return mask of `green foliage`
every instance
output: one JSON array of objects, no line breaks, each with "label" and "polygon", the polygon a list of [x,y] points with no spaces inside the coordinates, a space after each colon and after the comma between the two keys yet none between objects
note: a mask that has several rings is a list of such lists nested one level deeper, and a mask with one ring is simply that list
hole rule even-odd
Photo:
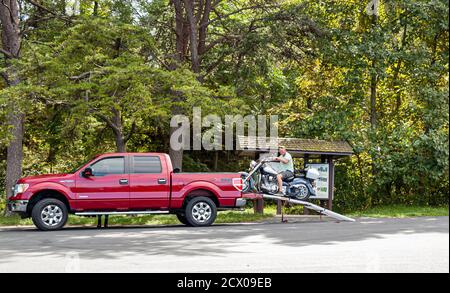
[{"label": "green foliage", "polygon": [[449,210],[448,206],[422,206],[400,205],[390,205],[388,206],[381,206],[372,208],[367,210],[359,211],[355,211],[348,214],[349,216],[358,217],[373,217],[375,218],[380,217],[387,218],[385,217],[394,218],[417,217],[422,216],[449,216]]}]

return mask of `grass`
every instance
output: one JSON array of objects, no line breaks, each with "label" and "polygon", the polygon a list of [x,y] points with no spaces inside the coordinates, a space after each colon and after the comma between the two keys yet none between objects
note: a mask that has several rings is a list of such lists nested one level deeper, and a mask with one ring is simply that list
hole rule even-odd
[{"label": "grass", "polygon": [[412,217],[427,216],[449,216],[449,206],[439,206],[435,207],[427,206],[416,206],[394,205],[389,206],[385,206],[375,207],[362,211],[357,211],[346,214],[349,216],[356,217],[377,217],[400,218]]},{"label": "grass", "polygon": [[[351,217],[378,217],[399,218],[423,216],[449,216],[449,211],[448,206],[433,207],[425,206],[414,206],[395,205],[391,206],[386,206],[376,207],[362,211],[357,211],[345,214]],[[244,211],[225,211],[219,212],[215,223],[230,223],[253,222],[261,221],[273,217],[276,213],[276,205],[265,205],[264,214],[254,214],[252,208],[249,208]],[[139,215],[137,216],[113,216],[109,218],[109,225],[167,225],[180,224],[175,215]],[[0,214],[0,226],[14,226],[33,225],[31,219],[22,219],[16,215],[6,217]],[[97,222],[97,217],[81,217],[70,215],[68,225],[95,226]],[[292,207],[284,210],[286,214],[301,214],[301,207]]]}]

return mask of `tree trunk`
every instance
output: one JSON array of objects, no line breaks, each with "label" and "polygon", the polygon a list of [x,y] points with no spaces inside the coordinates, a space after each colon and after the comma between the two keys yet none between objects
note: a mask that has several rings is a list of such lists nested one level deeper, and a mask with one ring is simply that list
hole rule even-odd
[{"label": "tree trunk", "polygon": [[[183,149],[177,150],[173,150],[170,146],[169,149],[169,155],[171,159],[173,168],[179,168],[181,172],[182,168],[183,152]],[[177,128],[173,127],[171,127],[170,130],[170,136],[172,136],[172,135]]]},{"label": "tree trunk", "polygon": [[214,154],[213,167],[213,171],[215,171],[216,172],[218,168],[218,167],[219,151],[216,150]]},{"label": "tree trunk", "polygon": [[[172,2],[174,6],[175,14],[175,32],[176,44],[175,61],[171,67],[172,70],[175,70],[183,63],[186,51],[189,38],[189,25],[184,13],[183,0],[173,0]],[[177,150],[172,149],[169,143],[169,155],[171,159],[173,167],[176,168],[182,169],[183,149]],[[181,111],[179,107],[173,105],[182,99],[179,92],[173,91],[173,103],[171,109],[172,116],[179,115]],[[169,141],[176,128],[170,127],[169,136]]]},{"label": "tree trunk", "polygon": [[[370,125],[372,130],[375,130],[377,126],[377,113],[376,109],[377,99],[377,86],[378,78],[376,70],[376,57],[373,57],[371,62],[370,83]],[[372,170],[372,175],[375,176],[378,172],[375,160],[376,155],[373,155],[371,164]],[[377,22],[377,17],[375,13],[372,17],[372,25],[375,26]]]},{"label": "tree trunk", "polygon": [[[2,45],[2,52],[5,56],[6,62],[6,70],[2,75],[6,82],[7,86],[13,87],[20,83],[20,79],[17,73],[17,69],[12,64],[11,59],[19,59],[21,42],[19,23],[19,8],[17,0],[2,0],[0,4],[0,14]],[[22,146],[23,140],[24,116],[17,105],[17,101],[11,100],[9,104],[9,113],[7,117],[7,122],[12,128],[12,139],[7,147],[7,160],[5,184],[6,192],[6,197],[9,198],[12,194],[12,188],[17,180],[20,178],[22,172],[23,150]]]},{"label": "tree trunk", "polygon": [[122,125],[121,112],[113,107],[112,111],[113,115],[113,122],[114,126],[113,131],[115,135],[116,146],[117,152],[126,152],[126,142],[124,136],[123,128]]},{"label": "tree trunk", "polygon": [[198,30],[194,15],[194,8],[193,4],[191,0],[184,0],[185,8],[188,21],[189,25],[190,49],[191,57],[191,66],[192,70],[196,73],[199,73],[200,69],[200,62],[198,52],[198,43],[197,34]]},{"label": "tree trunk", "polygon": [[[170,69],[174,70],[185,61],[185,56],[189,48],[191,59],[191,68],[193,72],[200,73],[201,65],[201,55],[205,53],[206,49],[205,44],[210,13],[213,5],[211,0],[202,1],[182,0],[172,0],[175,12],[175,33],[176,37],[175,46],[175,61]],[[176,151],[169,147],[169,153],[174,168],[182,168],[183,149]],[[183,100],[182,93],[175,92],[173,95],[173,102],[175,103]],[[172,106],[172,115],[183,114],[181,110],[178,106]],[[170,128],[170,137],[176,129],[177,128]],[[201,75],[198,78],[201,83]]]},{"label": "tree trunk", "polygon": [[[208,28],[207,24],[209,20],[209,18],[210,12],[212,8],[211,0],[206,0],[203,11],[203,14],[200,19],[199,27],[198,48],[198,53],[201,57],[205,53],[206,49],[206,44],[207,28]],[[200,10],[202,8],[199,8],[199,12]]]},{"label": "tree trunk", "polygon": [[18,179],[21,177],[22,173],[23,149],[22,150],[23,136],[23,128],[24,114],[14,110],[8,116],[8,124],[12,126],[12,130],[11,133],[13,137],[9,144],[7,148],[7,161],[5,182],[6,194],[6,198],[10,198],[13,194],[12,189]]},{"label": "tree trunk", "polygon": [[126,152],[126,147],[123,135],[120,133],[115,133],[115,137],[116,145],[117,152]]},{"label": "tree trunk", "polygon": [[[393,81],[393,90],[396,91],[396,101],[395,108],[394,112],[397,113],[400,109],[402,103],[400,90],[399,89],[399,74],[402,62],[402,61],[401,57],[399,59],[394,70]],[[400,47],[399,52],[403,51],[404,45],[405,47],[407,28],[407,24],[405,20],[405,23],[402,35],[401,43]]]},{"label": "tree trunk", "polygon": [[[370,122],[372,129],[375,129],[377,124],[376,102],[377,94],[377,75],[375,72],[371,73],[370,92]],[[375,70],[375,61],[372,61],[372,69]]]},{"label": "tree trunk", "polygon": [[[376,61],[374,56],[371,63],[370,84],[370,119],[371,129],[375,129],[377,125],[376,100],[377,102],[377,85],[378,77],[376,71]],[[373,15],[372,16],[372,25],[375,26],[377,22],[377,15],[375,14]]]},{"label": "tree trunk", "polygon": [[[184,42],[185,44],[184,23],[184,17],[182,5],[181,0],[174,0],[173,2],[175,10],[175,26],[176,42],[176,46],[175,61],[179,63],[183,62],[184,58],[185,48]],[[174,64],[172,70],[176,69],[178,64]]]},{"label": "tree trunk", "polygon": [[94,1],[93,16],[98,16],[98,11],[99,5],[98,1]]}]

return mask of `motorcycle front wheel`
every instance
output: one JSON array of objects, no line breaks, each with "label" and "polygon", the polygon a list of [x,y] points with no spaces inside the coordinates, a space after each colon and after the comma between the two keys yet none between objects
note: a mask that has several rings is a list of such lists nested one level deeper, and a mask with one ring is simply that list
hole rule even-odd
[{"label": "motorcycle front wheel", "polygon": [[248,175],[249,174],[244,173],[240,175],[243,181],[242,192],[247,193],[245,192],[250,192],[253,188],[253,180],[252,178],[248,178],[250,179],[245,181],[245,180]]}]

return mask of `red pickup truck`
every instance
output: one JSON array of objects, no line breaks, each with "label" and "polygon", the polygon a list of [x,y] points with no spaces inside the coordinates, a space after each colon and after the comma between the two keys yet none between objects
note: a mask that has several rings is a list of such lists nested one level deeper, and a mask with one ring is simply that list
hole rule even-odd
[{"label": "red pickup truck", "polygon": [[67,221],[69,213],[81,216],[132,214],[176,214],[179,220],[183,223],[190,226],[207,226],[213,223],[219,210],[243,207],[246,202],[242,195],[242,180],[239,173],[180,173],[173,170],[170,158],[167,154],[157,153],[110,153],[97,156],[73,173],[67,174],[53,174],[24,177],[18,180],[14,188],[14,194],[8,201],[8,210],[18,213],[24,218],[31,217],[37,228],[41,230],[56,230],[62,228]]}]

